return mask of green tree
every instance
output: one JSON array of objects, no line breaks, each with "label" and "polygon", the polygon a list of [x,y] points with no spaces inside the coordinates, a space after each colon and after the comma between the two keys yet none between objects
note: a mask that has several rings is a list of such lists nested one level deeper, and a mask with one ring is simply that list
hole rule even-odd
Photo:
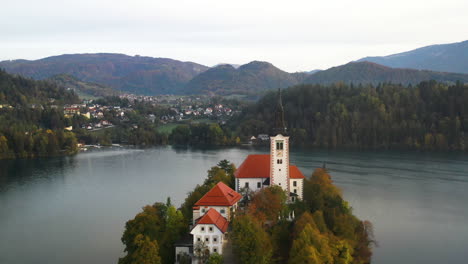
[{"label": "green tree", "polygon": [[134,252],[130,256],[127,260],[123,261],[118,263],[139,264],[162,264],[161,259],[158,253],[159,252],[157,240],[151,240],[147,237],[139,233],[135,238],[134,243],[136,247]]},{"label": "green tree", "polygon": [[242,264],[263,264],[270,263],[272,254],[272,247],[269,236],[263,229],[260,223],[254,218],[248,215],[242,215],[236,217],[234,221],[231,236],[234,251]]},{"label": "green tree", "polygon": [[217,253],[212,253],[214,254],[211,254],[206,263],[207,264],[222,264],[224,263],[222,255],[221,255]]},{"label": "green tree", "polygon": [[152,206],[147,206],[143,207],[143,211],[137,214],[134,219],[130,220],[126,224],[124,233],[122,237],[122,241],[125,246],[124,252],[127,252],[127,255],[118,262],[122,264],[126,264],[137,249],[139,245],[135,244],[137,236],[142,235],[149,238],[151,241],[155,240],[162,243],[162,238],[164,237],[166,221],[166,208],[164,204],[156,204]]}]

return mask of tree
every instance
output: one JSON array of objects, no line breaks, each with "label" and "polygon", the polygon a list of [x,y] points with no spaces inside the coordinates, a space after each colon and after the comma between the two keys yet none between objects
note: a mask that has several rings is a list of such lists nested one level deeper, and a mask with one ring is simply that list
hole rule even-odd
[{"label": "tree", "polygon": [[241,215],[236,217],[233,223],[233,227],[231,237],[235,254],[237,255],[241,263],[246,264],[263,264],[270,263],[272,254],[272,247],[269,236],[263,229],[260,223],[256,219],[249,215]]},{"label": "tree", "polygon": [[312,241],[312,237],[314,233],[312,228],[308,223],[300,233],[298,237],[293,242],[292,247],[290,253],[289,264],[322,264],[320,254],[317,249],[313,246]]},{"label": "tree", "polygon": [[127,259],[131,259],[138,246],[136,243],[138,235],[143,235],[152,241],[155,240],[162,240],[165,230],[165,218],[166,214],[165,209],[161,204],[156,204],[152,206],[147,206],[143,207],[143,211],[137,214],[134,219],[127,222],[126,224],[124,233],[122,237],[122,241],[125,246],[124,250],[128,255],[121,259],[122,262],[119,261],[120,264],[127,264],[129,260]]},{"label": "tree", "polygon": [[207,245],[206,245],[204,241],[198,241],[194,246],[194,255],[199,259],[201,263],[205,263],[208,259],[210,255],[209,249]]},{"label": "tree", "polygon": [[156,240],[151,240],[146,236],[140,234],[135,237],[134,243],[136,247],[135,250],[131,255],[127,261],[121,263],[136,264],[161,264],[161,259],[158,253],[159,251],[158,244]]},{"label": "tree", "polygon": [[211,254],[206,263],[207,264],[222,264],[224,263],[222,255],[221,255],[217,253],[212,253],[214,254]]},{"label": "tree", "polygon": [[0,135],[0,158],[5,158],[9,156],[9,152],[8,141],[6,137],[2,135]]},{"label": "tree", "polygon": [[288,209],[286,205],[287,198],[286,194],[281,187],[277,186],[270,186],[270,187],[262,189],[254,194],[250,203],[248,207],[248,213],[256,218],[260,223],[264,224],[268,222],[270,225],[274,225],[278,220],[286,216]]}]

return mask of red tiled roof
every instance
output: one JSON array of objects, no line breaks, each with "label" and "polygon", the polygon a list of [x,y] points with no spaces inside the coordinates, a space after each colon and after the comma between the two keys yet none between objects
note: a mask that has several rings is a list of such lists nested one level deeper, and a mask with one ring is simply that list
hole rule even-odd
[{"label": "red tiled roof", "polygon": [[289,173],[290,179],[304,179],[305,177],[299,169],[294,165],[290,165]]},{"label": "red tiled roof", "polygon": [[228,222],[219,212],[212,208],[205,214],[205,215],[200,218],[196,224],[211,224],[215,225],[218,229],[224,233],[227,231],[228,227]]},{"label": "red tiled roof", "polygon": [[238,202],[243,196],[232,189],[222,182],[220,182],[216,185],[198,201],[195,204],[195,206],[231,206]]},{"label": "red tiled roof", "polygon": [[[255,154],[253,155],[248,155],[247,157],[238,169],[236,170],[235,175],[236,178],[270,178],[270,154]],[[290,165],[289,174],[290,172],[290,178],[295,179],[303,179],[305,178],[301,171],[294,165]]]}]

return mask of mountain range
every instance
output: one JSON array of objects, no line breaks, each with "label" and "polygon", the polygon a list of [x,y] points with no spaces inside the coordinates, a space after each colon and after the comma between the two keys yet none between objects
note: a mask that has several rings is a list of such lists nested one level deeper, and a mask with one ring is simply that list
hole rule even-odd
[{"label": "mountain range", "polygon": [[333,67],[327,70],[321,71],[311,74],[308,78],[304,80],[304,83],[309,84],[328,84],[340,82],[359,84],[376,84],[384,82],[388,82],[407,85],[420,83],[421,81],[434,80],[441,82],[454,82],[459,81],[467,83],[468,81],[468,74],[438,72],[423,70],[392,68],[374,63],[365,61],[361,62],[352,62],[341,66]]},{"label": "mountain range", "polygon": [[166,94],[198,94],[235,95],[257,95],[267,90],[287,87],[304,83],[315,84],[328,84],[341,81],[349,83],[370,83],[389,82],[405,84],[416,84],[422,81],[431,79],[444,82],[468,81],[468,54],[468,41],[458,43],[428,46],[415,50],[383,57],[367,57],[354,62],[324,70],[316,70],[308,72],[288,73],[267,62],[255,61],[242,65],[228,64],[219,64],[211,68],[194,62],[186,62],[165,58],[157,58],[106,53],[60,55],[37,60],[13,60],[0,62],[0,67],[9,72],[40,80],[49,79],[78,91],[96,96],[112,94],[112,91],[151,95]]},{"label": "mountain range", "polygon": [[468,73],[468,40],[461,42],[448,44],[434,45],[428,46],[405,52],[381,57],[366,57],[359,60],[360,61],[367,61],[372,62],[386,66],[396,68],[406,68],[447,72]]},{"label": "mountain range", "polygon": [[258,61],[253,61],[247,64],[243,65],[236,68],[228,64],[220,65],[210,69],[194,77],[186,86],[188,92],[197,94],[202,93],[229,95],[238,94],[249,95],[253,95],[266,90],[296,85],[303,82],[308,74],[302,73],[288,73],[279,69],[270,63]]},{"label": "mountain range", "polygon": [[111,87],[116,90],[130,92],[140,94],[173,94],[182,93],[185,84],[195,76],[208,69],[208,67],[203,65],[191,62],[186,62],[165,58],[157,58],[138,56],[129,56],[121,54],[97,53],[99,54],[75,54],[55,56],[33,61],[25,60],[17,60],[0,62],[0,68],[4,68],[8,72],[22,75],[36,79],[47,79],[59,74],[67,74],[75,77],[82,81],[86,82],[97,83]]}]

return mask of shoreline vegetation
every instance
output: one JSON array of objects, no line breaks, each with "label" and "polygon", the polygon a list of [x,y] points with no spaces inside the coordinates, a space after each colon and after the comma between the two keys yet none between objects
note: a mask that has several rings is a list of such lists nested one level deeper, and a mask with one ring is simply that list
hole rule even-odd
[{"label": "shoreline vegetation", "polygon": [[[106,97],[94,100],[91,105],[106,106],[100,117],[86,117],[79,114],[65,115],[63,106],[82,102],[72,89],[66,89],[48,81],[37,81],[9,74],[0,69],[0,159],[49,157],[76,154],[80,145],[93,145],[108,146],[115,144],[143,147],[163,145],[192,146],[220,146],[261,145],[266,144],[257,137],[269,130],[274,122],[274,108],[276,104],[275,91],[267,92],[259,101],[252,103],[212,96],[210,104],[224,104],[236,109],[230,117],[192,117],[179,121],[164,121],[168,116],[175,117],[174,109],[169,106],[142,101],[130,101],[126,98]],[[468,148],[468,86],[461,83],[450,84],[427,81],[414,86],[408,86],[386,83],[375,85],[357,85],[341,83],[326,85],[299,85],[283,90],[283,101],[292,145],[296,147],[323,149],[374,150],[460,151],[465,153]],[[109,126],[94,130],[88,129],[90,123],[98,123],[104,120]]]},{"label": "shoreline vegetation", "polygon": [[[362,221],[352,214],[352,209],[343,198],[341,192],[334,184],[326,169],[318,168],[304,181],[304,199],[291,204],[286,203],[286,195],[281,188],[274,186],[266,188],[254,193],[248,193],[240,203],[240,209],[235,215],[229,232],[230,248],[234,254],[234,263],[287,263],[291,264],[308,263],[321,263],[360,264],[371,263],[372,249],[377,244],[373,236],[373,227],[369,221]],[[227,160],[222,160],[208,171],[208,175],[203,184],[196,187],[189,193],[179,209],[172,205],[169,197],[166,203],[158,202],[152,205],[144,206],[142,211],[126,223],[122,239],[125,249],[126,255],[118,260],[120,264],[153,263],[174,263],[175,253],[174,243],[187,233],[192,219],[192,207],[201,197],[220,181],[233,188],[235,166]],[[200,263],[223,263],[223,256],[216,254],[208,255],[202,253],[199,257]],[[190,263],[182,259],[179,263]]]}]

